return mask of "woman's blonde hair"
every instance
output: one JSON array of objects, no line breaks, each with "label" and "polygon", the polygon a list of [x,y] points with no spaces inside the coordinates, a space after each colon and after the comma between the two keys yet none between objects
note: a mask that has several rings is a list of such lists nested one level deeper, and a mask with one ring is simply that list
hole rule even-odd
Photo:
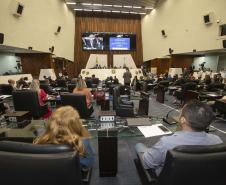
[{"label": "woman's blonde hair", "polygon": [[78,78],[78,79],[77,83],[76,88],[79,89],[87,88],[86,82],[81,78]]},{"label": "woman's blonde hair", "polygon": [[35,79],[31,82],[30,87],[31,88],[29,89],[34,90],[38,92],[40,91],[40,84],[39,80]]},{"label": "woman's blonde hair", "polygon": [[45,133],[34,141],[35,144],[69,144],[74,150],[78,151],[80,155],[85,155],[85,149],[83,143],[82,138],[86,138],[90,137],[90,135],[86,128],[82,126],[78,112],[73,108],[70,106],[66,106],[59,108],[53,113],[48,122],[48,124]]}]

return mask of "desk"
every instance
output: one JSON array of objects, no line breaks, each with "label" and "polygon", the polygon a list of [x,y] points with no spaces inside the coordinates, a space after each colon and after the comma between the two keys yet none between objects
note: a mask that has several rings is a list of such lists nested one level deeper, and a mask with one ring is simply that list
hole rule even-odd
[{"label": "desk", "polygon": [[210,92],[206,91],[206,93],[204,90],[202,93],[201,91],[199,96],[200,100],[207,100],[211,101],[212,99],[212,101],[217,99],[221,99],[223,96],[223,94],[220,94],[216,92]]}]

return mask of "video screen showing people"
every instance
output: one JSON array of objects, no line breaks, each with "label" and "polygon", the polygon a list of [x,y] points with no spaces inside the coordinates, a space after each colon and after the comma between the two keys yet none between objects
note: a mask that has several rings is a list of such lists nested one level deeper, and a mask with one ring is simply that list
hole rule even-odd
[{"label": "video screen showing people", "polygon": [[104,40],[103,36],[102,36],[98,34],[84,34],[82,38],[83,45],[83,49],[86,50],[104,50]]}]

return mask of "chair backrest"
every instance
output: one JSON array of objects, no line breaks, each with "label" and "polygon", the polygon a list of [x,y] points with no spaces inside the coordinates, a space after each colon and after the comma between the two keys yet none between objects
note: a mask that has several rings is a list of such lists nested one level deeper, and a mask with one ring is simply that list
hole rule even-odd
[{"label": "chair backrest", "polygon": [[65,105],[69,105],[75,108],[79,113],[81,118],[87,118],[88,116],[88,112],[89,112],[87,108],[86,100],[86,96],[85,95],[70,93],[68,94],[62,94],[61,97],[61,104],[65,106]]},{"label": "chair backrest", "polygon": [[13,87],[11,85],[7,84],[1,84],[1,93],[5,95],[12,95]]},{"label": "chair backrest", "polygon": [[57,86],[60,87],[66,87],[67,85],[67,81],[64,79],[58,79],[57,82]]},{"label": "chair backrest", "polygon": [[76,84],[68,84],[68,90],[71,94],[76,87]]},{"label": "chair backrest", "polygon": [[115,88],[114,86],[113,93],[113,108],[115,111],[116,108],[119,104],[120,91],[119,90],[120,86],[116,86]]},{"label": "chair backrest", "polygon": [[184,91],[189,90],[196,90],[197,88],[197,84],[194,82],[187,82],[183,85],[183,89]]},{"label": "chair backrest", "polygon": [[191,100],[195,100],[194,99],[198,100],[199,94],[199,92],[198,91],[188,90],[184,92],[184,96],[183,100],[184,98],[183,104],[185,104]]},{"label": "chair backrest", "polygon": [[15,111],[29,111],[34,118],[40,118],[44,113],[40,105],[38,93],[36,91],[28,90],[15,90],[17,91],[13,91],[12,96],[13,96],[13,100]]},{"label": "chair backrest", "polygon": [[220,185],[226,185],[226,174],[225,176],[226,168],[226,144],[218,144],[220,145],[202,146],[179,146],[167,152],[165,164],[163,169],[158,179],[160,185]]},{"label": "chair backrest", "polygon": [[81,185],[81,173],[80,168],[79,157],[77,152],[71,150],[70,146],[64,145],[36,145],[32,144],[15,142],[7,141],[0,141],[0,163],[1,183],[5,185],[12,185],[16,184],[31,185],[49,184],[60,185],[70,185],[72,184]]}]

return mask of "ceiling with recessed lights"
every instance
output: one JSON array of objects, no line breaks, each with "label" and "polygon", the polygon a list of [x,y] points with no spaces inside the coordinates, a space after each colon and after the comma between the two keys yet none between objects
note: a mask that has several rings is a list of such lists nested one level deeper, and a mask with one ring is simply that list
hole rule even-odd
[{"label": "ceiling with recessed lights", "polygon": [[144,14],[144,15],[148,13],[153,9],[154,9],[158,1],[159,0],[65,0],[66,4],[72,9],[75,11],[97,12],[114,13],[134,14]]}]

